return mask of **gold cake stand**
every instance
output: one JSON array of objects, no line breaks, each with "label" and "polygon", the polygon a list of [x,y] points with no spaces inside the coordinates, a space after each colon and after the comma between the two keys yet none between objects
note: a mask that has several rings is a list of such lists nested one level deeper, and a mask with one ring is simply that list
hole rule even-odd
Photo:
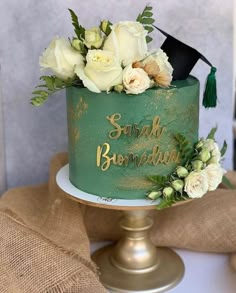
[{"label": "gold cake stand", "polygon": [[70,183],[68,165],[59,170],[56,180],[60,188],[64,191],[73,199],[83,204],[104,208],[120,210],[124,213],[119,224],[123,231],[123,237],[115,244],[104,247],[96,251],[92,256],[92,258],[98,266],[100,271],[100,280],[105,287],[112,293],[132,293],[136,292],[153,293],[164,292],[176,286],[182,280],[184,273],[184,264],[180,257],[172,250],[168,248],[156,248],[149,238],[149,232],[153,224],[152,219],[148,216],[150,209],[155,209],[156,203],[148,200],[109,200],[89,194],[79,190]]}]

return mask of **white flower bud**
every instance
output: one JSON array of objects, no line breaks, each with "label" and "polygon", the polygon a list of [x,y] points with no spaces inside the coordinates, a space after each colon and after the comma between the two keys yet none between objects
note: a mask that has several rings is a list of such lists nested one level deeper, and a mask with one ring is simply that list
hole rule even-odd
[{"label": "white flower bud", "polygon": [[119,92],[117,93],[121,93],[124,89],[124,86],[121,84],[114,86],[114,91]]},{"label": "white flower bud", "polygon": [[203,148],[199,155],[200,160],[201,160],[206,163],[211,157],[211,155],[208,149],[207,148]]},{"label": "white flower bud", "polygon": [[77,51],[81,53],[82,52],[83,42],[81,40],[77,39],[73,39],[72,42],[72,47],[77,50]]},{"label": "white flower bud", "polygon": [[166,187],[163,189],[163,193],[164,197],[169,198],[167,197],[171,197],[174,193],[174,189],[171,187]]},{"label": "white flower bud", "polygon": [[197,143],[196,148],[197,149],[201,149],[203,146],[204,145],[202,140],[201,140]]},{"label": "white flower bud", "polygon": [[109,34],[107,33],[109,33],[111,29],[110,26],[110,22],[106,20],[103,20],[101,23],[100,27],[103,32],[107,35]]},{"label": "white flower bud", "polygon": [[199,160],[194,160],[196,161],[191,162],[191,164],[194,170],[201,170],[203,166],[203,161]]},{"label": "white flower bud", "polygon": [[149,193],[148,196],[150,199],[154,200],[161,196],[162,195],[161,191],[153,191]]},{"label": "white flower bud", "polygon": [[83,47],[83,42],[81,40],[77,39],[73,39],[72,43],[71,44],[74,49],[81,53],[82,52],[81,48]]},{"label": "white flower bud", "polygon": [[178,179],[176,180],[174,180],[171,185],[172,185],[173,188],[177,191],[182,191],[182,190],[184,186],[184,182],[182,180]]},{"label": "white flower bud", "polygon": [[85,44],[89,49],[92,48],[92,47],[97,49],[100,48],[103,42],[103,39],[100,28],[98,27],[94,27],[90,29],[85,31]]},{"label": "white flower bud", "polygon": [[187,177],[189,173],[187,169],[185,167],[181,166],[177,167],[176,171],[179,178],[183,178]]}]

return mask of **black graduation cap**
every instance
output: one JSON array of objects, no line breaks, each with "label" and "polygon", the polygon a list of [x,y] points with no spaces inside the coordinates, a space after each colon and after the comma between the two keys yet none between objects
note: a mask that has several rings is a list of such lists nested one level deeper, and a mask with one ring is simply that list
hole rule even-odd
[{"label": "black graduation cap", "polygon": [[198,61],[200,59],[211,67],[211,71],[207,78],[203,101],[203,105],[207,108],[211,107],[215,107],[217,102],[217,96],[216,79],[215,74],[217,70],[212,65],[202,54],[195,49],[184,43],[180,41],[175,38],[154,25],[153,25],[156,29],[160,31],[162,34],[166,36],[166,39],[160,48],[167,54],[169,61],[173,68],[173,80],[182,80],[187,78],[195,65]]}]

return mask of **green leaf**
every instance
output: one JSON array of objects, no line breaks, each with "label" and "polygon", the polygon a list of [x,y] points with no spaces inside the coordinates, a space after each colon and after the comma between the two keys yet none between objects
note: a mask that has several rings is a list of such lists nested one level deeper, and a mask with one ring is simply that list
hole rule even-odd
[{"label": "green leaf", "polygon": [[85,32],[85,28],[84,28],[79,24],[77,15],[75,13],[72,9],[68,9],[71,15],[72,23],[72,24],[74,27],[74,31],[77,37],[82,41],[84,40]]},{"label": "green leaf", "polygon": [[32,92],[33,96],[33,97],[31,100],[31,104],[35,106],[39,106],[43,104],[47,99],[49,95],[51,95],[60,90],[64,89],[64,88],[72,86],[74,81],[71,79],[64,81],[55,76],[42,76],[41,75],[40,80],[44,81],[44,84],[42,84],[35,87],[37,88],[41,88],[41,90],[36,90]]},{"label": "green leaf", "polygon": [[214,128],[213,127],[207,137],[207,139],[211,139],[215,140],[215,134],[217,130],[217,127]]},{"label": "green leaf", "polygon": [[[146,6],[141,14],[139,14],[136,20],[138,22],[139,22],[144,25],[144,27],[150,34],[153,30],[152,24],[156,21],[152,18],[153,14],[152,11],[152,7],[150,6]],[[152,41],[152,38],[149,36],[146,37],[146,42],[148,43]]]},{"label": "green leaf", "polygon": [[228,178],[224,175],[222,179],[222,183],[229,189],[236,189],[236,186],[233,185]]},{"label": "green leaf", "polygon": [[144,26],[145,30],[149,31],[147,32],[149,33],[153,31],[155,29],[151,26]]},{"label": "green leaf", "polygon": [[142,15],[145,17],[152,17],[153,15],[153,13],[149,11],[145,11]]},{"label": "green leaf", "polygon": [[183,135],[178,133],[174,136],[177,141],[177,145],[181,154],[181,156],[184,160],[188,159],[187,160],[191,159],[194,153],[194,149],[189,141]]},{"label": "green leaf", "polygon": [[223,146],[220,151],[221,155],[222,158],[225,154],[227,150],[227,146],[228,147],[226,142],[225,140]]},{"label": "green leaf", "polygon": [[149,180],[156,184],[160,186],[165,186],[167,181],[168,181],[168,178],[165,176],[156,175],[152,176],[149,176],[147,177],[148,179]]},{"label": "green leaf", "polygon": [[141,23],[144,24],[149,24],[150,25],[154,23],[156,21],[152,18],[142,18]]},{"label": "green leaf", "polygon": [[63,86],[64,84],[65,86],[65,82],[60,79],[56,77],[55,78],[54,82],[55,88],[62,88]]},{"label": "green leaf", "polygon": [[152,41],[154,39],[152,37],[148,36],[146,36],[146,42],[148,43]]},{"label": "green leaf", "polygon": [[35,90],[37,91],[33,91],[32,94],[36,95],[40,95],[44,93],[48,94],[44,91],[40,90]]},{"label": "green leaf", "polygon": [[165,208],[171,207],[174,202],[172,201],[174,200],[168,199],[164,199],[157,205],[157,209],[160,210],[164,209]]},{"label": "green leaf", "polygon": [[49,76],[43,76],[39,79],[45,81],[46,87],[50,90],[54,90],[54,78],[53,78]]},{"label": "green leaf", "polygon": [[107,36],[111,33],[111,29],[112,23],[110,21],[106,21],[105,23],[105,21],[101,21],[100,24],[99,28],[100,28],[102,32],[103,30],[103,33]]}]

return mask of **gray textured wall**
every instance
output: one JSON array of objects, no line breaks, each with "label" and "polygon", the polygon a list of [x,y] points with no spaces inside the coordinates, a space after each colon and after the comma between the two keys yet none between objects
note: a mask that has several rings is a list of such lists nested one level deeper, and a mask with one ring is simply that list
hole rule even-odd
[{"label": "gray textured wall", "polygon": [[[200,116],[201,122],[200,134],[205,135],[211,127],[217,124],[219,129],[217,137],[220,142],[227,138],[229,149],[225,161],[225,168],[232,168],[232,126],[233,58],[232,38],[233,32],[233,0],[225,0],[222,6],[222,0],[200,0],[196,1],[184,0],[135,1],[131,0],[103,0],[97,1],[93,0],[79,1],[70,0],[64,1],[47,0],[42,1],[22,0],[0,0],[0,63],[2,67],[3,103],[5,141],[6,172],[8,187],[20,185],[39,183],[47,179],[49,159],[55,152],[66,150],[66,128],[65,99],[63,93],[58,94],[42,107],[35,109],[29,103],[32,88],[37,84],[40,73],[37,59],[54,35],[72,36],[73,32],[67,8],[71,8],[78,12],[80,21],[84,26],[89,27],[98,23],[100,19],[109,18],[113,21],[134,19],[148,2],[153,6],[156,17],[156,23],[182,40],[199,49],[218,69],[218,77],[219,107],[214,110],[204,110],[202,107]],[[205,78],[209,71],[209,67],[199,61],[193,72],[201,81],[203,86]],[[156,44],[160,45],[163,38],[156,32]]]}]

